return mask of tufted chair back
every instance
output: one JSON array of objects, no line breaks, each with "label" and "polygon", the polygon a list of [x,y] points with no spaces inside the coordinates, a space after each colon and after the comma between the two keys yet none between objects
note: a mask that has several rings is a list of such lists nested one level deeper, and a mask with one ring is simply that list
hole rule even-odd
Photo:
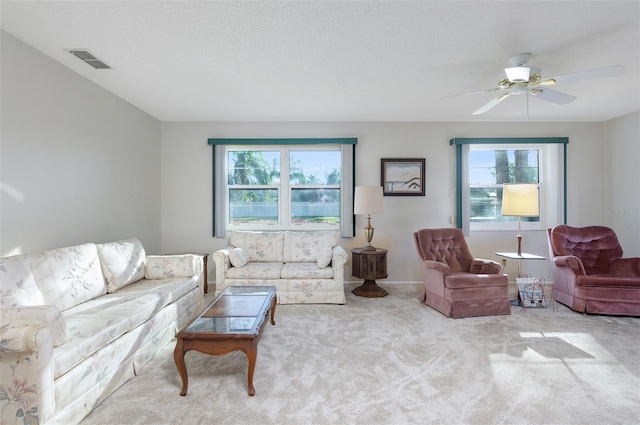
[{"label": "tufted chair back", "polygon": [[553,252],[557,256],[573,255],[582,261],[586,274],[607,274],[612,272],[612,263],[623,256],[623,252],[616,235],[612,229],[602,226],[592,226],[579,228],[566,225],[558,225],[550,230],[550,242]]},{"label": "tufted chair back", "polygon": [[442,228],[440,229],[423,229],[414,233],[414,237],[417,249],[422,259],[436,261],[444,263],[448,265],[452,272],[469,272],[473,258],[464,237],[462,230],[455,228]]}]

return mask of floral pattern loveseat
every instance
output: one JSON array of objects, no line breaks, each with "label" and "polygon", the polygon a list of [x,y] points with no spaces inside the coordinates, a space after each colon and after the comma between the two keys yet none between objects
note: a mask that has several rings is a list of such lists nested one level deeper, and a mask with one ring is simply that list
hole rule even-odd
[{"label": "floral pattern loveseat", "polygon": [[344,265],[348,260],[348,254],[339,244],[339,233],[335,231],[286,231],[264,232],[232,231],[228,247],[214,252],[213,257],[216,273],[216,295],[229,286],[277,286],[277,300],[278,304],[321,303],[345,304],[346,300],[344,289]]},{"label": "floral pattern loveseat", "polygon": [[103,244],[87,244],[16,256],[0,258],[0,424],[78,424],[98,404],[136,374],[158,351],[175,337],[176,332],[203,308],[202,258],[192,255],[170,256],[146,256],[143,247],[137,238]]}]

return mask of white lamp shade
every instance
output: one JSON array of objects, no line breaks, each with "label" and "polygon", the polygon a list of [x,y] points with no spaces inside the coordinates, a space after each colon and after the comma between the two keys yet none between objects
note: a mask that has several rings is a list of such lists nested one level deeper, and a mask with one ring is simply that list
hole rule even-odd
[{"label": "white lamp shade", "polygon": [[539,216],[539,197],[537,184],[503,184],[502,211],[502,216],[533,217]]},{"label": "white lamp shade", "polygon": [[354,207],[354,214],[383,214],[384,210],[383,194],[383,190],[382,186],[355,186]]}]

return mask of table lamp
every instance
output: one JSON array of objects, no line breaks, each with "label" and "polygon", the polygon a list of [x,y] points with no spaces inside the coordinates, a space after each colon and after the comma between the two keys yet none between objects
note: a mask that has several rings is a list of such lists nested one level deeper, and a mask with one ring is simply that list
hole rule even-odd
[{"label": "table lamp", "polygon": [[502,216],[518,216],[517,253],[518,257],[522,255],[521,244],[522,239],[521,230],[521,217],[534,217],[539,216],[539,205],[538,184],[517,184],[503,184],[502,211]]},{"label": "table lamp", "polygon": [[370,244],[374,234],[374,229],[371,225],[370,218],[370,214],[381,214],[384,212],[383,191],[382,186],[355,186],[354,205],[354,214],[362,215],[367,214],[368,225],[365,228],[365,236],[368,244],[362,249],[366,251],[375,251],[376,248]]}]

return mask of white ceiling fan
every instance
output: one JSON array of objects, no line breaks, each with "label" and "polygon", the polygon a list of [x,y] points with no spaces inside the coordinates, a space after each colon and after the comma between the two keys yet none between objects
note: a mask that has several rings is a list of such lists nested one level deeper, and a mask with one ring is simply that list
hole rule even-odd
[{"label": "white ceiling fan", "polygon": [[625,73],[626,68],[619,65],[610,66],[560,75],[550,78],[542,79],[541,68],[534,66],[526,65],[531,55],[530,53],[521,53],[509,58],[510,67],[504,70],[506,77],[499,81],[497,87],[448,96],[443,98],[457,97],[497,91],[504,93],[490,101],[472,113],[474,115],[485,113],[512,95],[530,94],[537,98],[560,105],[566,104],[574,101],[577,97],[548,88],[548,86],[562,83],[613,77],[619,76]]}]

